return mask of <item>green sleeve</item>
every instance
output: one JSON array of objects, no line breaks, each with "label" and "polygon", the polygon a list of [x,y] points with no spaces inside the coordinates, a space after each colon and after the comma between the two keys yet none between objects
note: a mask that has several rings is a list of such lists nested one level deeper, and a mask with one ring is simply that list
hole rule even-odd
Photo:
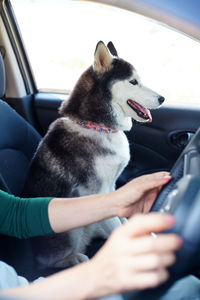
[{"label": "green sleeve", "polygon": [[48,204],[52,198],[24,198],[16,197],[0,190],[0,233],[21,238],[27,238],[35,236],[52,234],[53,232],[49,222],[48,213]]}]

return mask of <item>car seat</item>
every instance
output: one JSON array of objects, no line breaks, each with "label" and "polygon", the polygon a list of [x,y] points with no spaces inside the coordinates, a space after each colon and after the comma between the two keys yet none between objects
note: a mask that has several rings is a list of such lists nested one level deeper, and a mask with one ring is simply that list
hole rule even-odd
[{"label": "car seat", "polygon": [[[31,125],[16,112],[5,102],[2,99],[5,94],[6,80],[5,70],[2,56],[0,55],[0,189],[15,195],[20,195],[27,174],[29,163],[37,147],[41,137]],[[34,262],[30,240],[20,240],[16,238],[0,235],[0,259],[8,263],[14,267],[20,275],[24,275],[30,280],[34,278]]]},{"label": "car seat", "polygon": [[[0,188],[15,195],[20,195],[21,191],[23,187],[27,172],[30,160],[31,160],[41,138],[41,137],[31,125],[17,113],[6,103],[4,101],[0,100],[0,184]],[[4,96],[5,92],[5,86],[6,82],[5,77],[5,71],[2,57],[0,54],[0,99]]]}]

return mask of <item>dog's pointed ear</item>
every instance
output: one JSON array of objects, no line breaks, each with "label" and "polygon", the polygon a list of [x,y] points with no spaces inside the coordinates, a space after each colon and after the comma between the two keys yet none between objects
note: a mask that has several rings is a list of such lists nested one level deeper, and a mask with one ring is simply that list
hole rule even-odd
[{"label": "dog's pointed ear", "polygon": [[98,73],[102,73],[102,74],[107,71],[109,71],[112,67],[113,56],[111,54],[108,49],[102,41],[101,41],[97,44],[94,56],[94,62],[93,67],[95,72],[96,71]]},{"label": "dog's pointed ear", "polygon": [[118,56],[118,54],[116,49],[113,43],[110,41],[107,45],[107,47],[113,56],[119,57]]}]

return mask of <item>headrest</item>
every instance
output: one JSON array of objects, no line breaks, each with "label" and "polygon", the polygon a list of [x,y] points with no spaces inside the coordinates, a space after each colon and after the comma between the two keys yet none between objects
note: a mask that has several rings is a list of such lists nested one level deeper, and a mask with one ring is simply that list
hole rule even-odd
[{"label": "headrest", "polygon": [[3,59],[1,53],[0,54],[0,98],[4,96],[5,94],[5,86],[6,80],[5,75],[5,71]]}]

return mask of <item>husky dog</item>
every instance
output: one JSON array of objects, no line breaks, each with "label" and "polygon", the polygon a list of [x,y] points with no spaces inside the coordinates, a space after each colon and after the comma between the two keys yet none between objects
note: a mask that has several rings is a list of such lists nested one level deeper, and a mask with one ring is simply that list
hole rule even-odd
[{"label": "husky dog", "polygon": [[[130,158],[128,141],[124,133],[132,128],[132,119],[141,122],[152,122],[150,109],[156,109],[165,99],[161,96],[143,85],[134,67],[129,63],[119,57],[113,43],[109,42],[107,46],[101,41],[97,44],[94,56],[94,63],[82,74],[68,100],[63,102],[59,110],[61,117],[51,124],[47,133],[40,144],[32,161],[24,189],[23,196],[31,196],[74,197],[114,191],[116,180],[126,166]],[[107,238],[115,227],[121,225],[121,221],[117,216],[82,228],[71,230],[62,234],[57,234],[41,239],[45,242],[38,256],[39,263],[46,267],[64,267],[74,265],[87,259],[85,254],[86,247],[94,237]]]}]

